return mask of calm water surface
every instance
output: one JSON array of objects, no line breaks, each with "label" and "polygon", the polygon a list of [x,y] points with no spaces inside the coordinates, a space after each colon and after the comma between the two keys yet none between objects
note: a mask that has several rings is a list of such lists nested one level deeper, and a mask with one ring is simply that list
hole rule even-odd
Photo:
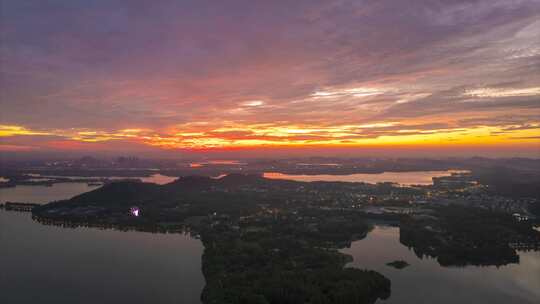
[{"label": "calm water surface", "polygon": [[[179,177],[174,177],[163,175],[158,173],[145,177],[136,177],[114,176],[71,176],[51,175],[31,174],[27,174],[38,178],[28,179],[31,181],[38,181],[51,180],[51,178],[63,178],[68,179],[87,180],[103,178],[104,179],[115,180],[138,179],[144,182],[154,183],[159,184],[164,184],[169,183],[173,181]],[[0,182],[2,181],[2,177],[0,177]],[[9,181],[8,180],[4,178],[5,181]]]},{"label": "calm water surface", "polygon": [[[462,303],[498,303],[502,304],[523,303],[540,303],[540,252],[520,252],[520,264],[512,264],[498,268],[494,266],[486,267],[469,266],[462,268],[448,268],[439,266],[435,259],[420,259],[410,250],[399,242],[399,227],[377,226],[365,239],[351,243],[351,247],[341,251],[351,255],[355,259],[347,266],[375,270],[381,273],[391,280],[392,287],[391,296],[388,300],[379,302],[391,304],[398,303],[402,304],[439,303],[449,304]],[[411,265],[401,270],[390,267],[384,264],[396,260],[405,260]]]},{"label": "calm water surface", "polygon": [[[139,232],[123,232],[90,228],[73,229],[42,225],[31,220],[30,214],[0,210],[0,303],[200,303],[199,297],[205,283],[201,271],[201,259],[203,247],[200,241],[181,234],[155,234]],[[449,268],[441,267],[434,259],[420,259],[410,250],[399,243],[399,227],[377,226],[365,239],[353,242],[351,247],[341,251],[353,255],[354,261],[347,266],[371,269],[381,272],[392,281],[392,297],[380,303],[441,303],[445,304],[464,303],[540,303],[540,252],[520,252],[520,263],[499,267],[481,267]],[[6,200],[41,203],[67,198],[95,188],[80,183],[64,183],[52,187],[32,186],[19,186],[14,188],[0,189],[0,200]],[[389,262],[404,259],[411,265],[401,271],[385,265]]]},{"label": "calm water surface", "polygon": [[144,182],[154,183],[162,185],[165,184],[172,182],[177,179],[178,179],[178,177],[174,177],[162,175],[163,174],[155,174],[148,177],[141,177],[140,179]]},{"label": "calm water surface", "polygon": [[124,232],[91,228],[81,228],[73,229],[42,225],[31,220],[30,213],[11,212],[0,210],[0,303],[18,304],[43,303],[67,304],[78,303],[178,303],[192,304],[200,303],[199,297],[204,285],[204,280],[201,270],[201,258],[203,247],[200,241],[181,234],[155,234],[140,232]]},{"label": "calm water surface", "polygon": [[[35,203],[42,204],[58,200],[68,199],[79,194],[93,190],[101,186],[90,186],[86,183],[56,183],[51,186],[39,186],[19,185],[15,187],[5,188],[0,188],[0,203],[3,203],[7,201],[16,202]],[[136,177],[133,179],[140,179],[145,182],[160,184],[165,184],[174,181],[178,177],[172,177],[159,174],[155,174],[148,177]],[[111,179],[126,179],[126,177],[107,177]],[[86,179],[82,177],[73,176],[66,178]],[[86,177],[87,179],[96,178],[94,177]]]},{"label": "calm water surface", "polygon": [[324,174],[318,175],[297,175],[269,172],[264,173],[263,177],[274,179],[283,179],[307,182],[317,181],[340,182],[361,182],[370,183],[393,182],[404,186],[411,185],[432,185],[432,177],[450,176],[453,172],[461,172],[463,171],[449,170],[446,171],[425,171],[403,172],[388,172],[369,174],[365,174],[331,175]]},{"label": "calm water surface", "polygon": [[76,195],[98,188],[100,186],[89,186],[85,183],[57,183],[50,186],[37,186],[19,185],[15,187],[5,188],[0,188],[0,203],[3,203],[7,201],[16,202],[35,203],[42,204],[58,200],[68,199]]}]

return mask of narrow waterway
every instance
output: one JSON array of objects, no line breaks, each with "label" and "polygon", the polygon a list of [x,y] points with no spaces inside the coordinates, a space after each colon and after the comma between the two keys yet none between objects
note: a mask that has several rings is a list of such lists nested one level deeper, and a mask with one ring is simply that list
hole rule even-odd
[{"label": "narrow waterway", "polygon": [[[472,266],[462,267],[441,267],[436,260],[429,258],[420,259],[413,252],[399,242],[399,228],[388,226],[376,226],[365,239],[353,242],[350,248],[343,249],[342,252],[352,255],[354,260],[346,266],[376,270],[391,280],[392,296],[387,300],[380,303],[397,304],[446,303],[450,304],[461,303],[488,303],[513,304],[540,303],[540,252],[520,252],[520,263],[497,267],[493,266],[485,267]],[[385,264],[396,260],[404,260],[411,265],[399,270]]]}]

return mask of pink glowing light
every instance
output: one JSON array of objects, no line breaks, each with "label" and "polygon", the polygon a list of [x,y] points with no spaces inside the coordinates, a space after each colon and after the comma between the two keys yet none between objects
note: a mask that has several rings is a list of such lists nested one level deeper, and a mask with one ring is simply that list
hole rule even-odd
[{"label": "pink glowing light", "polygon": [[140,214],[140,209],[137,207],[132,207],[131,209],[130,207],[130,212],[132,216],[138,217]]}]

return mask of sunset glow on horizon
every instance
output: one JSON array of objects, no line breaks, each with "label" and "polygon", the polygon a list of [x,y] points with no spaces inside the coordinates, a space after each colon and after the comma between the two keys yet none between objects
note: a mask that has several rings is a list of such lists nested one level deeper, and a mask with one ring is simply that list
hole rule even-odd
[{"label": "sunset glow on horizon", "polygon": [[84,1],[28,2],[2,2],[0,29],[0,152],[98,151],[105,149],[128,153],[173,151],[256,150],[271,147],[283,149],[316,148],[408,147],[413,148],[446,147],[466,151],[481,146],[496,151],[502,147],[518,155],[526,149],[532,157],[540,155],[540,3],[534,0],[512,1],[486,1],[418,2],[407,4],[394,1],[321,1],[269,2],[233,1],[227,4],[203,1],[163,1],[151,4],[145,1],[97,1],[91,5]]}]

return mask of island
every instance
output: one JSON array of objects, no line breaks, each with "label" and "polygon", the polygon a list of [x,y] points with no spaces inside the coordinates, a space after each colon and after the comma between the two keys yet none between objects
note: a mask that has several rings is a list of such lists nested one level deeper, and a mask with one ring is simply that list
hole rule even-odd
[{"label": "island", "polygon": [[[164,185],[130,181],[113,182],[65,201],[52,202],[32,209],[33,219],[44,224],[61,225],[65,227],[92,226],[125,230],[131,229],[156,232],[188,232],[203,242],[202,271],[207,282],[201,296],[203,303],[373,303],[379,299],[387,299],[391,293],[391,281],[378,272],[344,267],[352,259],[338,250],[351,246],[351,242],[362,239],[371,231],[374,220],[400,225],[400,241],[420,256],[436,257],[442,266],[501,265],[520,262],[516,250],[520,248],[538,249],[540,233],[533,228],[533,221],[499,211],[486,210],[480,207],[437,202],[425,204],[424,199],[434,193],[455,193],[456,188],[404,187],[390,183],[373,184],[341,182],[303,182],[265,178],[261,175],[236,173],[217,178],[198,176],[186,176]],[[397,268],[406,266],[400,260],[389,265]],[[474,184],[459,182],[459,186],[478,187]]]},{"label": "island", "polygon": [[409,266],[409,263],[405,262],[407,261],[399,260],[395,260],[397,261],[390,262],[385,265],[390,266],[400,270],[405,268]]},{"label": "island", "polygon": [[419,257],[428,256],[436,258],[439,263],[444,266],[464,266],[469,265],[486,266],[493,265],[498,266],[519,262],[519,256],[515,250],[538,250],[540,243],[540,233],[534,229],[533,223],[529,221],[522,221],[509,214],[474,208],[469,208],[461,206],[446,206],[433,209],[433,213],[429,215],[415,215],[403,218],[400,224],[400,242],[412,249]]},{"label": "island", "polygon": [[197,176],[185,177],[166,185],[160,185],[130,181],[111,183],[93,191],[75,197],[69,200],[50,203],[33,209],[33,218],[45,224],[53,224],[71,227],[82,226],[114,227],[120,229],[134,229],[159,232],[189,231],[194,236],[200,238],[204,246],[201,268],[207,282],[200,299],[205,303],[373,303],[378,299],[384,299],[390,297],[391,281],[378,272],[343,267],[353,259],[337,250],[350,245],[352,241],[364,238],[372,227],[360,213],[352,213],[336,208],[318,208],[329,204],[330,197],[335,196],[346,188],[367,186],[341,183],[328,183],[312,184],[288,181],[266,179],[257,175],[232,174],[219,179]]}]

